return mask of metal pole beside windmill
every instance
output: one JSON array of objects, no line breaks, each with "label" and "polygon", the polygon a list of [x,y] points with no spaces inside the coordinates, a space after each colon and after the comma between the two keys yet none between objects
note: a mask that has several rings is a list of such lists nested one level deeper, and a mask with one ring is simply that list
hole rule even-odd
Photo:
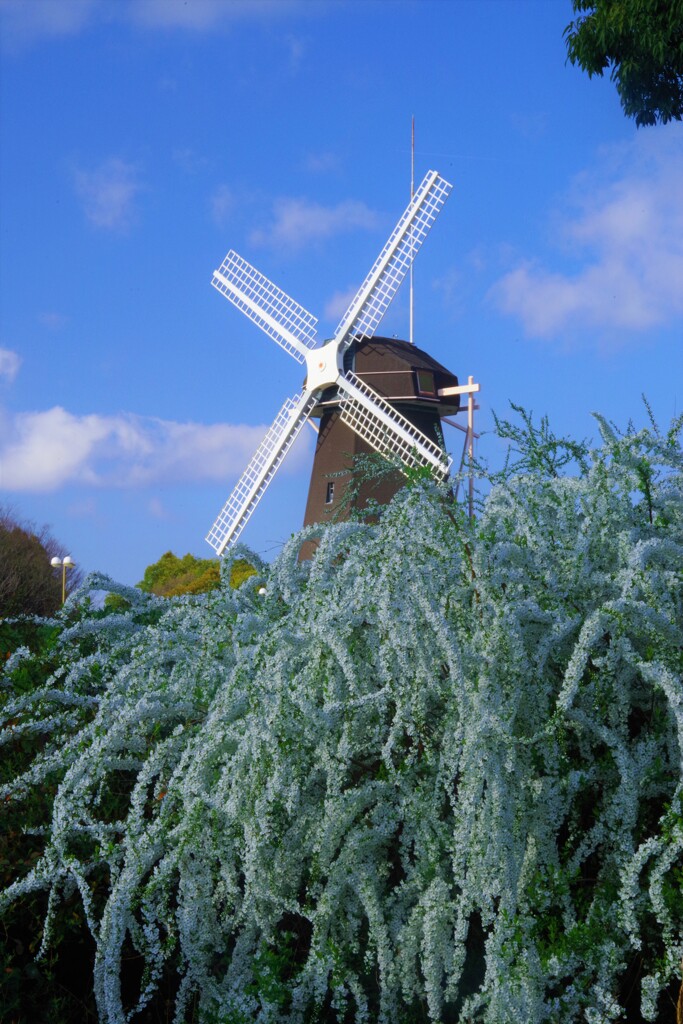
[{"label": "metal pole beside windmill", "polygon": [[[475,406],[473,390],[468,391],[468,425],[467,429],[468,447],[469,480],[468,501],[468,511],[470,520],[472,520],[474,515],[474,412]],[[468,378],[468,386],[474,386],[474,378],[470,375]]]},{"label": "metal pole beside windmill", "polygon": [[[459,471],[459,475],[462,471],[466,457],[468,462],[468,514],[471,521],[474,517],[474,439],[480,437],[474,430],[474,411],[479,408],[473,396],[480,391],[480,384],[474,382],[474,378],[470,374],[467,385],[461,385],[439,389],[438,394],[441,399],[450,396],[467,394],[468,398],[467,409],[467,428],[449,418],[443,417],[444,421],[464,432],[465,437]],[[458,481],[455,494],[456,501],[461,481]]]}]

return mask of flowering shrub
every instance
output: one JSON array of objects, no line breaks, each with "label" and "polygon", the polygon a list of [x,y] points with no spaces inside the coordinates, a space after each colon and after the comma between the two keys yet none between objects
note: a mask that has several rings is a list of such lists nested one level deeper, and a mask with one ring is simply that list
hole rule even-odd
[{"label": "flowering shrub", "polygon": [[[602,421],[602,448],[582,455],[576,476],[556,476],[556,457],[529,461],[540,436],[527,429],[519,467],[494,484],[473,524],[435,484],[419,479],[399,493],[374,525],[350,521],[301,532],[268,567],[247,553],[258,573],[233,591],[227,559],[220,590],[166,601],[94,576],[67,604],[45,682],[21,693],[14,684],[36,656],[20,650],[5,665],[3,743],[10,748],[38,732],[44,739],[40,751],[7,781],[0,794],[10,810],[49,783],[44,820],[29,822],[40,855],[0,896],[0,909],[44,889],[49,895],[42,947],[48,949],[61,902],[78,892],[95,945],[94,984],[100,1020],[112,1024],[135,1019],[170,972],[176,979],[175,1020],[227,1024],[314,1021],[608,1022],[622,1020],[626,1001],[647,1021],[660,1020],[683,953],[683,771],[683,461],[676,431],[661,437],[654,429],[618,435]],[[120,593],[130,607],[104,617],[85,600],[93,588]],[[136,951],[145,961],[135,994],[122,988],[122,961]],[[302,540],[319,536],[313,560],[297,561]]]}]

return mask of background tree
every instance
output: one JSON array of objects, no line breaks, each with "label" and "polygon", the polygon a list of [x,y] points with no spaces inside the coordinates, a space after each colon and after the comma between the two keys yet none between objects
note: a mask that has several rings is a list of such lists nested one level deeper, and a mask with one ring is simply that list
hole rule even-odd
[{"label": "background tree", "polygon": [[625,114],[634,118],[638,126],[649,125],[683,119],[683,0],[573,0],[574,13],[579,16],[564,30],[569,60],[590,74],[602,76],[608,67],[617,88]]},{"label": "background tree", "polygon": [[[189,553],[180,558],[169,550],[156,562],[147,567],[142,581],[136,585],[145,592],[165,597],[202,593],[218,588],[220,584],[220,564],[217,558],[201,559]],[[233,588],[238,586],[256,571],[246,560],[238,559],[232,565],[230,583]]]},{"label": "background tree", "polygon": [[[53,538],[46,527],[36,529],[33,524],[21,523],[10,508],[0,508],[0,617],[5,618],[21,615],[34,615],[49,616],[55,613],[61,604],[62,576],[52,568],[50,562],[52,557],[64,557],[66,549]],[[77,568],[69,571],[67,578],[67,590],[71,591],[80,583],[82,574]]]}]

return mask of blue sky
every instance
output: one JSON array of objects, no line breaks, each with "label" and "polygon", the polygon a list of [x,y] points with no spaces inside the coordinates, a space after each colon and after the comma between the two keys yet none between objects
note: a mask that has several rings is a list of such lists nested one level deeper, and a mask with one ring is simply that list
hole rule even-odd
[{"label": "blue sky", "polygon": [[[563,30],[572,17],[570,0],[346,0],[0,0],[2,63],[0,86],[0,503],[53,532],[85,570],[98,569],[131,584],[166,550],[210,556],[204,536],[283,400],[299,386],[302,369],[210,287],[211,274],[232,247],[319,318],[321,338],[330,335],[410,197],[410,116],[416,120],[416,179],[433,167],[455,185],[415,264],[415,341],[462,378],[472,373],[482,386],[478,427],[485,432],[512,400],[549,417],[557,432],[596,437],[591,411],[600,411],[620,424],[645,422],[643,391],[664,425],[683,407],[683,125],[637,130],[623,115],[612,83],[588,77],[566,63]],[[270,559],[302,521],[315,436],[307,429],[243,533],[243,541]],[[403,288],[379,331],[407,337],[408,297]],[[478,453],[494,463],[500,454],[495,439],[483,434]],[[446,439],[458,459],[462,436],[450,429]]]}]

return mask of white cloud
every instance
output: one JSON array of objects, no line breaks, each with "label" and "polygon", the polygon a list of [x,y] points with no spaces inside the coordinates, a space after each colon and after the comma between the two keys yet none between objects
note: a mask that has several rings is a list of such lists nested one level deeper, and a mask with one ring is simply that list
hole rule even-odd
[{"label": "white cloud", "polygon": [[266,228],[254,231],[249,238],[253,243],[277,248],[300,249],[310,243],[323,240],[335,235],[359,229],[374,229],[378,223],[378,215],[362,202],[349,200],[332,207],[328,207],[302,199],[290,198],[281,198],[274,201],[272,223]]},{"label": "white cloud", "polygon": [[222,184],[216,189],[210,199],[211,215],[215,223],[220,226],[224,225],[235,207],[235,199],[232,191],[228,185]]},{"label": "white cloud", "polygon": [[161,520],[168,519],[169,517],[169,513],[158,497],[152,497],[147,503],[147,508],[148,512],[153,518]]},{"label": "white cloud", "polygon": [[202,0],[130,0],[126,7],[126,17],[134,23],[146,28],[175,28],[204,31],[246,18],[277,16],[287,14],[302,4],[291,0]]},{"label": "white cloud", "polygon": [[[126,414],[116,416],[74,415],[59,406],[46,411],[19,414],[12,421],[5,417],[0,444],[0,475],[4,491],[51,492],[69,484],[78,483],[100,487],[133,487],[197,481],[227,481],[241,474],[264,435],[265,427],[248,425],[180,423]],[[287,461],[288,468],[295,471],[308,456],[305,446],[296,447]]]},{"label": "white cloud", "polygon": [[324,313],[326,318],[330,320],[339,319],[345,314],[352,300],[358,292],[358,285],[351,287],[344,291],[338,291],[334,293],[325,305]]},{"label": "white cloud", "polygon": [[21,363],[21,358],[13,351],[4,348],[0,348],[0,378],[4,378],[11,383],[18,373]]},{"label": "white cloud", "polygon": [[13,439],[4,444],[0,457],[3,489],[21,491],[26,490],[47,491],[56,489],[63,483],[79,478],[94,482],[94,474],[87,461],[94,447],[106,439],[111,429],[110,422],[99,416],[74,417],[61,408],[57,407],[46,412],[33,414],[20,414],[14,422]]},{"label": "white cloud", "polygon": [[296,73],[299,69],[303,61],[307,49],[305,41],[299,37],[290,34],[285,37],[285,44],[287,49],[289,60],[289,68],[292,73]]},{"label": "white cloud", "polygon": [[458,267],[451,267],[432,281],[432,288],[440,295],[444,305],[452,315],[461,313],[465,306],[465,301],[464,297],[465,291],[462,272]]},{"label": "white cloud", "polygon": [[523,113],[513,113],[510,117],[510,121],[513,127],[523,139],[530,141],[535,141],[541,138],[546,132],[548,119],[546,113],[532,112],[527,112]]},{"label": "white cloud", "polygon": [[24,46],[41,37],[61,37],[75,34],[83,30],[91,21],[96,11],[102,9],[100,0],[3,0],[0,4],[0,17],[2,24],[2,37],[11,46]]},{"label": "white cloud", "polygon": [[221,9],[224,5],[211,0],[151,0],[136,0],[128,4],[127,15],[134,23],[149,28],[186,28],[196,30],[206,30],[216,25],[224,17]]},{"label": "white cloud", "polygon": [[296,11],[306,11],[308,5],[302,0],[0,0],[0,15],[3,43],[14,48],[29,45],[41,39],[75,35],[94,25],[115,21],[146,30],[182,30],[203,32],[229,26],[238,20],[280,18]]},{"label": "white cloud", "polygon": [[640,136],[627,145],[602,152],[596,169],[577,178],[565,207],[557,217],[556,242],[564,255],[583,264],[574,272],[546,268],[537,261],[523,260],[504,276],[489,293],[492,300],[505,313],[520,318],[529,336],[552,338],[568,330],[603,333],[643,331],[670,322],[683,313],[683,132],[675,125],[658,134]]},{"label": "white cloud", "polygon": [[327,173],[337,170],[340,162],[337,155],[329,151],[323,152],[311,153],[306,157],[304,165],[306,170],[312,173]]},{"label": "white cloud", "polygon": [[91,496],[68,503],[68,516],[79,519],[94,519],[98,513],[98,502]]},{"label": "white cloud", "polygon": [[62,329],[68,322],[68,317],[56,311],[45,311],[38,314],[38,321],[45,327],[54,331]]},{"label": "white cloud", "polygon": [[[204,156],[200,155],[190,147],[178,148],[172,151],[172,158],[175,164],[183,171],[188,174],[195,174],[206,168],[209,163],[208,159]],[[164,83],[160,83],[161,89],[165,91],[167,87]]]},{"label": "white cloud", "polygon": [[96,227],[108,230],[124,230],[132,224],[134,200],[142,188],[136,168],[122,159],[113,157],[104,161],[94,169],[89,171],[78,169],[74,172],[74,181],[77,193],[82,203],[86,218]]}]

